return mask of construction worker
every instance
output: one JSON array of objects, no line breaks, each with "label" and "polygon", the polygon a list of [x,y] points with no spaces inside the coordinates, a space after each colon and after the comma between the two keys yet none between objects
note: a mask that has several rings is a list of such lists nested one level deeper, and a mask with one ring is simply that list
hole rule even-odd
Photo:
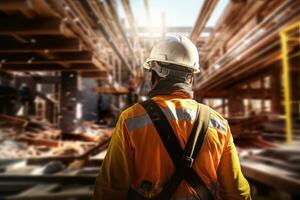
[{"label": "construction worker", "polygon": [[251,199],[249,185],[241,171],[238,157],[228,123],[219,113],[193,100],[192,84],[193,80],[193,74],[199,72],[199,55],[196,47],[188,38],[181,36],[171,36],[161,41],[153,47],[151,53],[144,66],[151,73],[151,84],[150,99],[145,102],[135,104],[124,111],[120,116],[105,158],[102,164],[94,189],[94,200],[111,199],[202,199],[247,200]]}]

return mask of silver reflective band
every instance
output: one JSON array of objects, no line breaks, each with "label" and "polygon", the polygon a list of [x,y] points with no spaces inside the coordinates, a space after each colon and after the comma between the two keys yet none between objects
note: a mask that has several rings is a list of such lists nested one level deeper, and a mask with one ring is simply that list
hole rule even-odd
[{"label": "silver reflective band", "polygon": [[[162,108],[163,111],[168,120],[189,121],[194,121],[196,117],[196,113],[197,111],[192,109],[182,108],[174,109],[173,113],[170,109],[171,108]],[[128,129],[128,131],[133,131],[140,128],[144,127],[150,124],[152,124],[152,122],[150,118],[147,113],[140,115],[126,119],[125,122],[126,125]]]},{"label": "silver reflective band", "polygon": [[226,132],[226,124],[217,119],[213,118],[211,118],[209,122],[209,127],[215,128],[220,130]]},{"label": "silver reflective band", "polygon": [[151,119],[150,118],[147,114],[147,113],[140,115],[130,118],[126,119],[125,122],[126,125],[128,129],[128,131],[133,131],[133,130],[141,128],[147,125],[152,123]]}]

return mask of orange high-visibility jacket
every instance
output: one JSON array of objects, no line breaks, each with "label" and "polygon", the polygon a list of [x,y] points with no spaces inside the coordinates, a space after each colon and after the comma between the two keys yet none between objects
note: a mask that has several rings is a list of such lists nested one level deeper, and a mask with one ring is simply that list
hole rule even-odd
[{"label": "orange high-visibility jacket", "polygon": [[[175,171],[175,167],[164,146],[151,120],[144,109],[140,104],[136,104],[127,109],[121,114],[110,143],[107,154],[102,164],[96,183],[94,191],[94,200],[110,199],[114,200],[119,199],[126,199],[128,191],[131,187],[142,194],[148,196],[152,196],[158,193]],[[216,199],[229,200],[246,200],[251,199],[250,194],[250,188],[248,183],[241,171],[238,157],[228,123],[223,117],[211,108],[209,126],[204,141],[203,145],[193,165],[194,169],[213,193]],[[183,93],[176,92],[170,95],[164,96],[157,96],[153,98],[159,105],[168,119],[179,141],[180,145],[184,148],[186,144],[196,116],[197,106],[197,102],[189,98]],[[173,196],[176,199],[195,196],[196,192],[183,180]],[[147,191],[145,191],[145,185],[147,185]]]}]

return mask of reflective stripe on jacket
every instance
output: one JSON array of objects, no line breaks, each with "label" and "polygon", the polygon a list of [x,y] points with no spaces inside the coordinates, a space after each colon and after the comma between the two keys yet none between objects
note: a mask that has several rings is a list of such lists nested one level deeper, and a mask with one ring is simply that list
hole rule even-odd
[{"label": "reflective stripe on jacket", "polygon": [[[94,191],[94,200],[107,199],[125,199],[129,188],[132,187],[145,196],[152,196],[159,192],[163,186],[175,172],[175,168],[153,124],[146,112],[140,104],[136,104],[127,109],[121,114],[117,124],[106,156],[102,164],[96,183]],[[203,145],[195,162],[193,167],[198,174],[214,194],[216,199],[229,200],[245,200],[251,199],[249,185],[241,171],[236,149],[234,145],[232,136],[227,121],[219,114],[211,109],[209,125]],[[172,95],[164,96],[157,96],[153,98],[159,105],[167,117],[179,141],[180,145],[184,148],[192,128],[196,116],[197,102],[189,98],[182,93],[173,93]],[[195,195],[195,191],[183,180],[173,197],[180,198],[191,197]]]}]

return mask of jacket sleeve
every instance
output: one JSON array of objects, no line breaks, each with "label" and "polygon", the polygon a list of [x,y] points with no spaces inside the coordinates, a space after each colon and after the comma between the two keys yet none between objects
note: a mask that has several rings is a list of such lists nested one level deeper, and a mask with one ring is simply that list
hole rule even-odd
[{"label": "jacket sleeve", "polygon": [[227,125],[227,137],[224,148],[223,154],[222,154],[217,173],[218,173],[218,181],[220,185],[220,195],[222,200],[251,200],[250,187],[247,181],[244,177],[242,173],[237,152],[233,140],[229,125]]},{"label": "jacket sleeve", "polygon": [[128,141],[128,133],[123,119],[121,115],[117,124],[114,132],[105,158],[100,169],[96,182],[94,189],[93,200],[109,200],[126,199],[127,193],[130,187],[132,181],[133,173],[133,164],[130,154],[130,149]]}]

